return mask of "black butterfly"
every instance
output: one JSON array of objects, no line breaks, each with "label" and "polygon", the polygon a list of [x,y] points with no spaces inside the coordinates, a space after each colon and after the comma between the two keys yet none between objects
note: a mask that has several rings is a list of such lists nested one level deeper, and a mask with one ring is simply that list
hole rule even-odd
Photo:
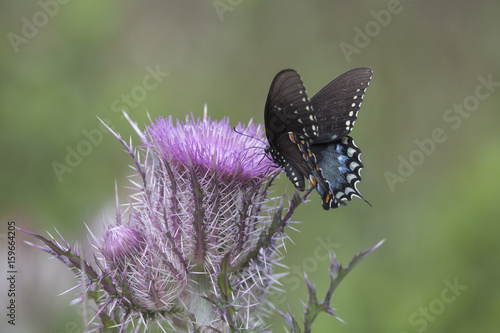
[{"label": "black butterfly", "polygon": [[275,163],[282,167],[294,186],[303,192],[305,188],[304,176],[315,187],[322,199],[324,210],[346,204],[342,200],[351,200],[353,196],[362,197],[356,188],[356,183],[361,180],[360,172],[363,167],[360,158],[361,152],[349,135],[357,118],[364,94],[369,83],[373,72],[370,68],[358,68],[345,73],[328,84],[310,100],[300,77],[296,71],[289,69],[278,72],[271,85],[265,107],[265,117],[266,135],[270,146],[266,148],[266,152],[270,153]]}]

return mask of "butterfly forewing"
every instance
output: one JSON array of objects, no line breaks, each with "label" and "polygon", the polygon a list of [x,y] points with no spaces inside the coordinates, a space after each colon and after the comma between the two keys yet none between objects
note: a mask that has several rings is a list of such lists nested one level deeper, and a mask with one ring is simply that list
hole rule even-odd
[{"label": "butterfly forewing", "polygon": [[364,94],[368,86],[373,73],[370,68],[357,68],[345,73],[334,80],[326,86],[311,99],[311,103],[316,115],[318,128],[318,134],[313,143],[324,143],[333,141],[342,138],[350,133],[357,118],[360,107],[362,103]]},{"label": "butterfly forewing", "polygon": [[278,139],[282,134],[290,132],[297,133],[310,137],[317,135],[317,128],[315,115],[302,80],[296,71],[288,69],[280,72],[276,75],[271,85],[268,95],[265,108],[265,116],[266,134],[271,147],[276,145]]}]

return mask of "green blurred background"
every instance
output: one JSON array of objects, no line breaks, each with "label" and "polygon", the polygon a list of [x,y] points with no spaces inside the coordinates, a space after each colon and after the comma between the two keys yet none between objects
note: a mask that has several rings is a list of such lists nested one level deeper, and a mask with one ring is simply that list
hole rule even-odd
[{"label": "green blurred background", "polygon": [[[500,309],[499,206],[500,134],[500,66],[500,3],[496,1],[265,1],[71,1],[41,0],[0,2],[0,124],[1,174],[0,213],[3,234],[8,220],[15,220],[17,226],[41,233],[58,230],[69,240],[87,241],[84,221],[99,233],[102,222],[113,218],[114,180],[118,182],[122,202],[126,201],[130,159],[112,136],[100,130],[97,116],[106,120],[126,138],[135,133],[119,114],[127,95],[133,96],[127,113],[143,128],[148,114],[184,118],[187,113],[202,115],[205,102],[213,119],[229,116],[233,125],[253,119],[262,124],[265,99],[273,76],[284,67],[298,70],[311,96],[335,77],[354,67],[371,66],[375,72],[352,135],[363,152],[363,182],[357,186],[373,208],[357,198],[341,209],[323,211],[317,194],[295,214],[300,232],[289,232],[295,244],[288,243],[285,264],[295,268],[282,287],[288,292],[278,308],[289,309],[301,319],[300,299],[306,300],[306,288],[301,271],[305,269],[321,294],[327,289],[329,264],[320,245],[326,243],[345,264],[353,254],[386,238],[385,244],[361,263],[336,291],[333,302],[345,324],[325,315],[319,316],[314,332],[497,332]],[[17,235],[18,307],[16,328],[6,324],[4,309],[0,326],[2,332],[81,332],[79,309],[67,306],[74,295],[55,296],[74,284],[72,275],[61,263],[22,244],[23,235]],[[89,153],[58,177],[52,163],[64,164],[70,149],[85,149]],[[148,69],[164,72],[155,84],[143,85]],[[283,320],[277,315],[269,319],[273,332],[283,332]],[[292,190],[288,180],[282,175],[277,191]],[[441,129],[440,142],[430,144],[435,128]],[[88,133],[94,133],[94,144],[84,146]],[[6,284],[2,278],[2,309],[6,299]],[[427,155],[422,152],[415,140],[426,143]],[[399,166],[404,159],[417,166]],[[487,88],[480,79],[494,81]],[[4,257],[6,245],[2,238],[1,252]]]}]

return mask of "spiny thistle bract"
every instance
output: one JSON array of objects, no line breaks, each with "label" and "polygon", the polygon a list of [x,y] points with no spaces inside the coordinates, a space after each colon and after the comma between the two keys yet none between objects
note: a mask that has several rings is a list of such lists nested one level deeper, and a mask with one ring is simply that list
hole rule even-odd
[{"label": "spiny thistle bract", "polygon": [[[269,188],[279,172],[270,159],[264,157],[263,128],[251,122],[245,126],[239,123],[234,130],[226,117],[221,121],[211,121],[205,112],[203,119],[189,117],[183,122],[160,118],[150,124],[143,132],[125,115],[141,139],[140,152],[109,128],[133,158],[138,181],[132,181],[134,192],[130,196],[124,212],[119,208],[117,191],[117,219],[107,225],[103,237],[97,238],[92,233],[95,262],[94,267],[81,257],[78,250],[65,242],[62,246],[53,237],[49,239],[30,233],[43,242],[47,247],[36,246],[59,258],[79,275],[83,292],[77,301],[93,299],[99,307],[88,330],[98,332],[123,332],[132,327],[134,331],[157,326],[166,331],[213,332],[262,331],[268,329],[263,319],[274,309],[268,298],[275,288],[280,275],[272,271],[281,258],[280,249],[286,236],[285,231],[294,210],[306,198],[310,191],[301,199],[297,192],[289,202],[288,210],[283,208],[284,198],[269,198]],[[325,298],[325,303],[317,303],[314,291],[314,308],[324,305],[324,312],[334,314],[329,305],[331,295]],[[331,275],[344,277],[342,267],[332,263]],[[292,316],[282,314],[293,332],[296,323]]]}]

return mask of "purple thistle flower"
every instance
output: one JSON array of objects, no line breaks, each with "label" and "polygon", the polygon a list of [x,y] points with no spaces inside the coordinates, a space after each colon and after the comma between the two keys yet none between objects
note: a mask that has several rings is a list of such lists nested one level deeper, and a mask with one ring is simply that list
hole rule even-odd
[{"label": "purple thistle flower", "polygon": [[[263,128],[250,122],[247,126],[239,124],[233,129],[226,118],[221,121],[212,121],[206,116],[202,119],[186,118],[185,122],[174,122],[171,117],[158,119],[150,124],[143,133],[131,122],[141,138],[144,162],[140,162],[140,156],[115,133],[133,157],[142,183],[134,183],[136,192],[132,195],[126,219],[118,210],[116,222],[108,227],[101,245],[97,245],[101,252],[100,263],[106,275],[110,276],[121,297],[114,305],[125,304],[128,311],[132,309],[143,317],[145,313],[157,320],[165,320],[175,329],[192,329],[203,326],[224,331],[230,327],[245,329],[260,327],[264,324],[260,317],[265,316],[267,297],[278,277],[273,275],[272,268],[279,258],[277,251],[282,245],[284,220],[280,219],[281,227],[269,232],[275,221],[276,200],[268,198],[269,186],[278,173],[271,160],[261,155],[265,147],[262,140]],[[127,320],[135,320],[132,315]]]}]

